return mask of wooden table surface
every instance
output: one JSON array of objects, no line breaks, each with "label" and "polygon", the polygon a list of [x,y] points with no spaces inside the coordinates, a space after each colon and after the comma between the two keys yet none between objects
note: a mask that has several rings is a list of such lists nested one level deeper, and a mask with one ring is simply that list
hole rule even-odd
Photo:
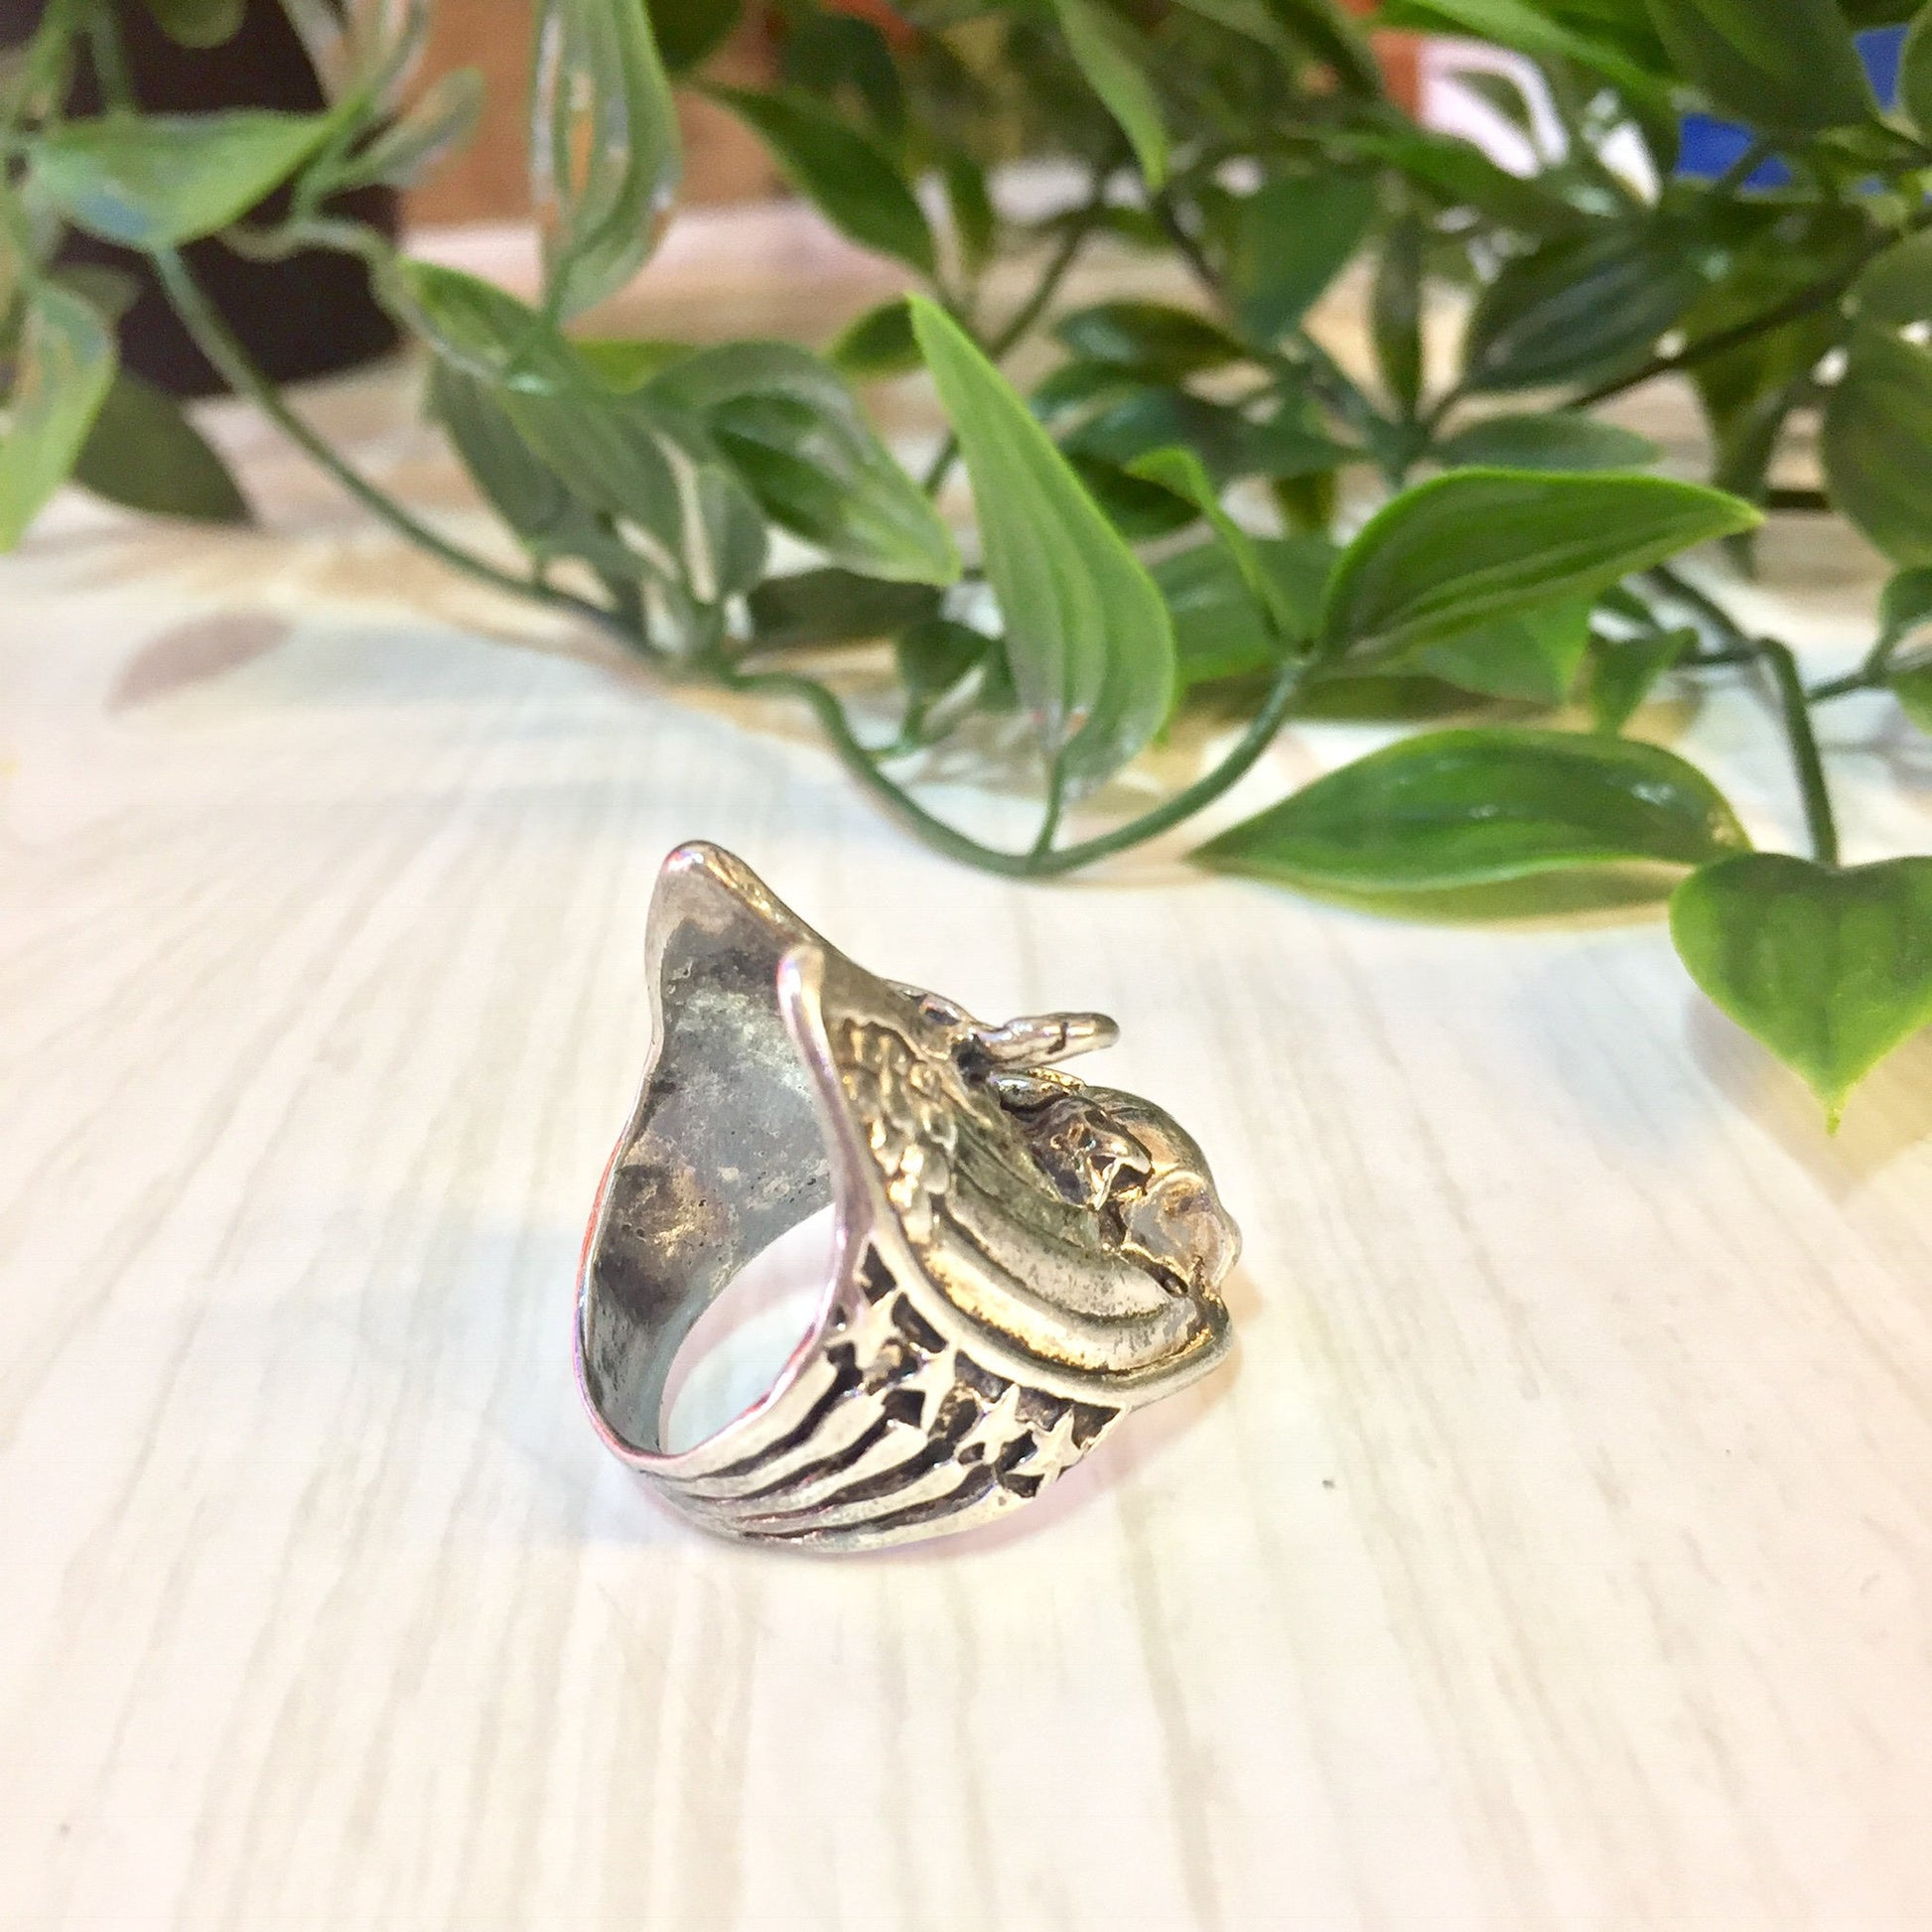
[{"label": "wooden table surface", "polygon": [[[1654,908],[1493,929],[1394,923],[1184,871],[1169,848],[1051,889],[999,884],[933,858],[877,817],[787,709],[692,700],[413,558],[228,415],[272,534],[190,534],[65,504],[0,576],[0,1926],[89,1929],[765,1928],[1904,1927],[1932,1919],[1932,1035],[1873,1076],[1832,1142],[1802,1089],[1689,988]],[[1137,1421],[1011,1529],[879,1560],[817,1561],[720,1546],[664,1515],[598,1448],[571,1386],[569,1306],[582,1220],[646,1048],[643,918],[658,859],[693,835],[730,845],[855,957],[994,1013],[1092,1004],[1125,1026],[1106,1077],[1157,1096],[1202,1136],[1245,1234],[1233,1368]],[[1857,703],[1833,712],[1853,857],[1932,846],[1932,757]],[[1871,563],[1795,525],[1774,532],[1753,610],[1774,614],[1824,666],[1855,651]],[[1774,739],[1743,695],[1647,712],[1642,728],[1708,761],[1764,841],[1791,842],[1797,814]],[[320,399],[368,464],[463,528],[481,529],[389,375]],[[1294,728],[1230,813],[1356,754],[1373,733]]]}]

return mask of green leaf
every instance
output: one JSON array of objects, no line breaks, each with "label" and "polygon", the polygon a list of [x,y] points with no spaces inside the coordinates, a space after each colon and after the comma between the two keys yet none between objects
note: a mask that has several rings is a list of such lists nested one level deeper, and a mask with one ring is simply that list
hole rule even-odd
[{"label": "green leaf", "polygon": [[861,245],[902,261],[929,278],[936,272],[936,254],[931,230],[909,187],[885,150],[806,95],[715,87],[709,90],[760,136],[798,192],[812,201],[836,227]]},{"label": "green leaf", "polygon": [[1200,513],[1191,503],[1157,482],[1138,476],[1118,462],[1086,454],[1069,446],[1064,452],[1072,472],[1100,511],[1131,546],[1163,539],[1197,522]]},{"label": "green leaf", "polygon": [[470,67],[444,73],[401,118],[382,130],[343,168],[337,180],[341,188],[374,182],[396,187],[412,187],[421,183],[445,158],[468,143],[475,135],[484,105],[484,85],[482,70]]},{"label": "green leaf", "polygon": [[1152,572],[1172,616],[1180,678],[1184,687],[1275,668],[1289,645],[1303,645],[1312,633],[1324,582],[1338,552],[1326,539],[1314,536],[1249,540],[1273,587],[1272,609],[1264,610],[1239,562],[1219,538],[1187,547],[1156,563]]},{"label": "green leaf", "polygon": [[1152,302],[1123,300],[1101,304],[1066,315],[1052,332],[1072,354],[1090,363],[1133,369],[1155,380],[1171,380],[1248,358],[1245,347],[1212,321],[1193,312]]},{"label": "green leaf", "polygon": [[1322,622],[1323,646],[1382,659],[1562,600],[1591,596],[1626,576],[1694,545],[1755,526],[1760,516],[1748,504],[1702,486],[1633,475],[1585,475],[1473,469],[1458,471],[1413,486],[1384,506],[1350,543],[1327,587]]},{"label": "green leaf", "polygon": [[148,10],[166,35],[181,46],[200,49],[221,45],[233,37],[240,26],[245,9],[245,0],[147,0]]},{"label": "green leaf", "polygon": [[217,524],[244,524],[253,520],[250,509],[226,464],[170,396],[123,368],[115,375],[73,467],[73,480],[97,495],[131,509]]},{"label": "green leaf", "polygon": [[1900,240],[1874,258],[1861,274],[1855,289],[1863,317],[1868,321],[1901,327],[1932,318],[1932,231],[1923,231]]},{"label": "green leaf", "polygon": [[748,603],[757,642],[760,648],[793,648],[857,642],[891,635],[937,616],[941,595],[933,586],[868,577],[833,566],[767,579],[752,591]]},{"label": "green leaf", "polygon": [[667,71],[682,75],[701,65],[729,39],[742,19],[742,0],[649,0],[649,12],[654,38]]},{"label": "green leaf", "polygon": [[1544,63],[1573,63],[1594,71],[1622,91],[1634,105],[1665,106],[1668,97],[1664,81],[1629,58],[1613,42],[1566,25],[1550,10],[1522,0],[1394,0],[1382,9],[1386,23],[1463,35],[1518,51]]},{"label": "green leaf", "polygon": [[538,555],[576,554],[590,520],[589,508],[573,494],[556,473],[530,450],[507,413],[483,381],[447,361],[433,365],[427,399],[430,416],[442,425],[476,484],[512,531]]},{"label": "green leaf", "polygon": [[1692,876],[1679,887],[1671,904],[1672,938],[1694,980],[1717,1005],[1803,1076],[1818,1095],[1835,1130],[1848,1092],[1886,1054],[1932,1021],[1932,858],[1915,857],[1851,868],[1828,867],[1785,855],[1756,854],[1724,860]]},{"label": "green leaf", "polygon": [[1910,721],[1923,733],[1932,736],[1932,658],[1894,668],[1889,674],[1886,681]]},{"label": "green leaf", "polygon": [[911,624],[895,642],[895,667],[908,699],[899,737],[901,745],[915,745],[926,740],[929,716],[976,670],[1002,661],[998,640],[955,621],[934,617]]},{"label": "green leaf", "polygon": [[1819,448],[1832,503],[1895,564],[1907,567],[1932,563],[1932,354],[1894,335],[1867,327],[1856,333],[1843,377],[1831,393],[1824,414]]},{"label": "green leaf", "polygon": [[1596,731],[1619,733],[1648,696],[1658,680],[1694,646],[1697,634],[1686,627],[1617,640],[1594,638],[1585,694]]},{"label": "green leaf", "polygon": [[1465,728],[1411,737],[1326,775],[1282,803],[1224,833],[1195,856],[1214,869],[1345,892],[1388,894],[1438,891],[1503,882],[1579,867],[1641,863],[1698,865],[1749,844],[1728,805],[1704,774],[1668,751],[1640,742],[1589,735],[1506,728]]},{"label": "green leaf", "polygon": [[572,338],[571,346],[602,388],[621,395],[639,389],[666,369],[696,352],[689,344],[655,339],[584,338]]},{"label": "green leaf", "polygon": [[1148,187],[1157,190],[1166,184],[1170,145],[1158,100],[1143,66],[1144,52],[1133,32],[1099,0],[1051,0],[1069,51],[1084,77],[1129,139]]},{"label": "green leaf", "polygon": [[942,168],[953,231],[962,267],[969,278],[977,277],[991,261],[997,244],[999,217],[990,196],[985,170],[971,157],[957,150],[949,150],[942,158]]},{"label": "green leaf", "polygon": [[681,174],[682,158],[675,109],[643,0],[542,0],[531,100],[529,171],[532,199],[543,236],[547,313],[562,319],[578,315],[621,288],[647,259]]},{"label": "green leaf", "polygon": [[1466,691],[1509,701],[1547,707],[1562,703],[1571,693],[1588,646],[1591,600],[1576,599],[1511,618],[1494,621],[1435,642],[1402,659],[1396,668],[1432,676]]},{"label": "green leaf", "polygon": [[1661,451],[1646,437],[1574,411],[1559,411],[1545,414],[1513,414],[1487,418],[1444,439],[1432,454],[1442,465],[1578,472],[1642,468],[1660,461]]},{"label": "green leaf", "polygon": [[1426,229],[1420,216],[1412,209],[1405,209],[1390,226],[1378,257],[1370,304],[1371,334],[1379,372],[1405,424],[1416,421],[1426,374],[1423,329]]},{"label": "green leaf", "polygon": [[1555,241],[1509,263],[1478,295],[1464,341],[1465,387],[1474,392],[1512,391],[1558,383],[1584,383],[1618,372],[1639,360],[1680,320],[1703,288],[1703,278],[1684,240],[1646,224],[1612,223],[1595,232]]},{"label": "green leaf", "polygon": [[1859,122],[1875,114],[1875,102],[1851,34],[1832,0],[1649,0],[1652,22],[1678,70],[1701,87],[1716,106],[1738,115],[1757,128],[1813,133]]},{"label": "green leaf", "polygon": [[378,294],[413,334],[422,338],[438,356],[491,386],[550,392],[565,390],[587,380],[588,368],[559,332],[525,304],[483,279],[427,261],[398,257],[377,280]]},{"label": "green leaf", "polygon": [[1898,83],[1898,102],[1922,135],[1932,130],[1932,5],[1920,8],[1908,32],[1901,53]]},{"label": "green leaf", "polygon": [[1271,342],[1298,325],[1364,241],[1376,209],[1376,188],[1372,175],[1325,172],[1307,175],[1278,175],[1240,203],[1229,279],[1230,292],[1243,324],[1256,335]]},{"label": "green leaf", "polygon": [[32,180],[36,191],[76,225],[99,237],[141,250],[184,243],[231,224],[298,169],[331,130],[331,117],[248,110],[191,116],[114,114],[67,122],[35,137]]},{"label": "green leaf", "polygon": [[1146,389],[1107,406],[1064,437],[1067,452],[1128,467],[1154,450],[1175,446],[1193,451],[1217,485],[1260,475],[1276,478],[1324,473],[1360,454],[1304,425],[1295,411],[1286,410],[1271,419],[1253,420],[1233,407],[1173,389]]},{"label": "green leaf", "polygon": [[15,548],[40,510],[70,474],[115,375],[116,353],[112,335],[94,308],[55,283],[33,284],[27,295],[15,352],[13,378],[0,445],[0,553]]},{"label": "green leaf", "polygon": [[1932,620],[1932,567],[1922,566],[1895,572],[1886,584],[1880,597],[1880,617],[1882,635],[1888,644],[1896,643]]},{"label": "green leaf", "polygon": [[1547,239],[1576,234],[1587,227],[1589,217],[1539,181],[1513,176],[1470,142],[1410,126],[1399,125],[1352,134],[1347,146],[1366,158],[1384,161],[1448,209],[1472,209],[1502,227],[1524,236]]},{"label": "green leaf", "polygon": [[892,298],[860,316],[841,333],[828,351],[828,360],[849,378],[862,380],[900,375],[922,367],[922,360],[912,331],[909,311],[902,297]]},{"label": "green leaf", "polygon": [[960,574],[960,561],[951,536],[928,499],[874,434],[843,381],[826,363],[792,344],[743,341],[703,349],[680,359],[649,385],[649,396],[699,416],[768,515],[825,551],[832,559],[881,578],[949,584]]},{"label": "green leaf", "polygon": [[1002,612],[1014,680],[1036,725],[1044,752],[1070,786],[1088,788],[1128,761],[1158,731],[1171,709],[1176,676],[1172,625],[1158,588],[1128,546],[1100,513],[1058,451],[1005,380],[941,309],[915,296],[913,326],[966,462],[980,517],[987,578]]},{"label": "green leaf", "polygon": [[1331,69],[1341,93],[1372,101],[1381,100],[1384,91],[1379,63],[1364,35],[1333,0],[1263,0],[1289,36]]}]

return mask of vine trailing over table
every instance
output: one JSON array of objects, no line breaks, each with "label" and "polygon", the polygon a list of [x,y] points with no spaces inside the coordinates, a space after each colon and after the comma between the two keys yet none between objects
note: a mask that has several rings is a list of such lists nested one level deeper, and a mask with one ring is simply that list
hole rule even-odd
[{"label": "vine trailing over table", "polygon": [[[71,228],[138,250],[207,358],[377,517],[460,572],[580,618],[678,676],[802,700],[851,773],[917,835],[958,860],[1019,879],[1067,873],[1178,826],[1244,776],[1293,715],[1432,722],[1210,840],[1198,861],[1309,891],[1418,908],[1555,903],[1584,878],[1674,880],[1672,935],[1697,983],[1812,1082],[1834,1123],[1850,1086],[1932,1016],[1932,857],[1845,867],[1813,711],[1852,692],[1887,692],[1917,730],[1932,731],[1932,4],[1906,36],[1897,107],[1874,99],[1854,32],[1910,17],[1895,0],[1388,0],[1383,22],[1494,42],[1528,65],[1474,81],[1541,157],[1526,176],[1411,119],[1386,95],[1369,45],[1330,0],[791,0],[775,6],[778,78],[759,90],[717,85],[705,65],[739,24],[736,0],[541,0],[531,103],[530,175],[545,243],[539,302],[404,255],[340,208],[346,189],[415,180],[474,124],[476,76],[412,88],[428,0],[284,0],[329,92],[324,112],[142,113],[124,67],[113,0],[57,0],[0,71],[0,544],[12,546],[63,480],[143,509],[233,520],[247,507],[219,459],[173,404],[117,366],[115,279],[63,264]],[[918,290],[860,317],[823,355],[776,341],[695,345],[599,338],[579,321],[644,267],[679,179],[675,85],[737,114],[837,229],[902,267]],[[255,368],[181,252],[210,234],[251,255],[349,250],[429,355],[428,409],[524,555],[519,569],[465,546],[352,469]],[[1746,631],[1673,560],[1718,539],[1743,563],[1765,507],[1845,516],[1895,564],[1861,667],[1808,689],[1786,643]],[[1749,680],[1787,742],[1811,857],[1756,853],[1720,790],[1689,762],[1625,729],[1662,680]],[[989,845],[920,800],[921,771],[1020,736],[1033,749],[1041,799],[1036,837],[1017,850]],[[1132,820],[1107,823],[1100,788],[1193,703],[1238,710],[1244,728],[1202,776]],[[1656,477],[1651,444],[1587,412],[1658,377],[1692,381],[1713,434],[1713,487]],[[927,370],[953,432],[922,481],[906,475],[870,426],[851,385]],[[1059,307],[1068,274],[1101,242],[1179,264],[1193,299]],[[889,642],[900,700],[897,728],[870,739],[823,668],[825,646]],[[1347,369],[1310,324],[1316,301],[1358,260],[1369,290],[1374,375]],[[1002,213],[988,174],[1022,153],[1070,162],[1080,192],[1043,220]],[[1691,108],[1738,125],[1738,159],[1715,181],[1677,176],[1678,127]],[[176,39],[216,46],[238,26],[242,0],[145,0]],[[978,513],[967,565],[932,500],[962,462]],[[1025,395],[1001,366],[1049,327],[1059,361]],[[1339,479],[1371,475],[1385,504],[1343,542]],[[1815,430],[1823,485],[1781,481],[1794,439]],[[1002,309],[998,263],[1034,263],[1033,291]],[[1449,293],[1467,298],[1456,344],[1433,342]],[[69,112],[83,64],[104,112]]]}]

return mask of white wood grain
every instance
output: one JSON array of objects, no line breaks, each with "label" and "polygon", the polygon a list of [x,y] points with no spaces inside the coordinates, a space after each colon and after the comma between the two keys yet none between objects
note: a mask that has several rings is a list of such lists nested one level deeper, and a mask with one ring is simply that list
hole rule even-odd
[{"label": "white wood grain", "polygon": [[[785,711],[683,700],[413,561],[227,422],[279,523],[274,536],[194,536],[67,507],[0,576],[0,1924],[12,1928],[845,1928],[1918,1926],[1932,1921],[1932,1038],[1875,1075],[1831,1143],[1799,1088],[1687,987],[1654,911],[1487,931],[1381,922],[1141,857],[1098,879],[1020,890],[936,861],[881,822]],[[657,859],[694,834],[736,848],[854,956],[996,1013],[1091,1003],[1125,1024],[1107,1077],[1157,1096],[1202,1135],[1247,1236],[1235,1369],[1146,1416],[1007,1532],[894,1558],[824,1563],[720,1547],[660,1514],[598,1449],[569,1383],[569,1301],[581,1221],[646,1045],[641,925]],[[1932,841],[1932,761],[1867,708],[1836,717],[1856,855]],[[1763,604],[1828,663],[1852,649],[1869,564],[1780,531]],[[1708,759],[1766,838],[1793,835],[1788,779],[1742,698],[1646,721]],[[451,484],[378,382],[334,397],[372,461],[447,508]],[[1232,810],[1370,743],[1360,731],[1295,730]]]}]

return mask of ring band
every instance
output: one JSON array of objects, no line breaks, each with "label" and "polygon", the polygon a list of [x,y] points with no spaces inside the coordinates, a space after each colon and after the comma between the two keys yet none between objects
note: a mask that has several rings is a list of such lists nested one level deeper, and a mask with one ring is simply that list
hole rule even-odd
[{"label": "ring band", "polygon": [[[874,977],[819,938],[730,853],[696,842],[669,855],[654,892],[647,934],[655,1039],[636,1108],[606,1172],[586,1239],[577,1300],[577,1373],[590,1412],[608,1447],[688,1517],[728,1537],[830,1549],[872,1548],[974,1527],[1025,1503],[1092,1449],[1124,1411],[1160,1398],[1215,1367],[1231,1343],[1219,1287],[1240,1246],[1197,1147],[1167,1115],[1141,1099],[1074,1079],[1050,1063],[1113,1042],[1114,1023],[1088,1013],[982,1024],[938,996]],[[758,1253],[829,1201],[837,1233],[814,1327],[765,1396],[700,1445],[673,1452],[662,1445],[671,1360],[698,1317]]]}]

